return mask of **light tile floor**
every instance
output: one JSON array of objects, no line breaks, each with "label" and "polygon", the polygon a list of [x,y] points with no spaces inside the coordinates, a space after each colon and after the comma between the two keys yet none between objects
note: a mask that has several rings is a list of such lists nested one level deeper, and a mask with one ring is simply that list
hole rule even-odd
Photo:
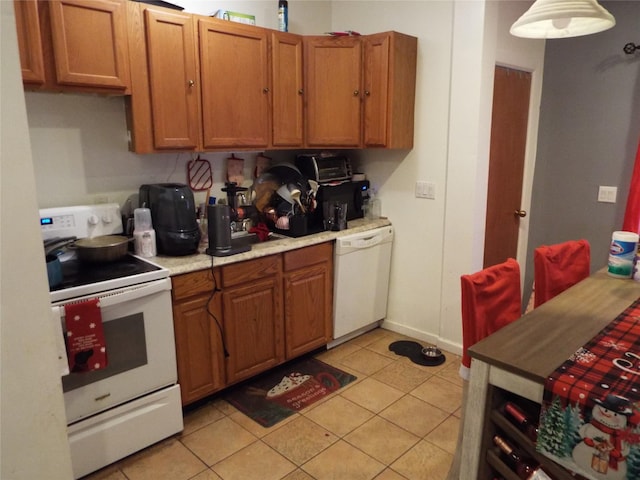
[{"label": "light tile floor", "polygon": [[184,431],[88,476],[84,480],[253,480],[441,480],[445,479],[454,453],[460,421],[462,382],[458,375],[460,356],[445,352],[447,361],[439,367],[423,367],[387,349],[393,341],[411,339],[383,329],[376,329],[333,349],[317,354],[316,358],[355,375],[358,379],[335,393],[270,428],[262,427],[217,396],[197,409],[186,413]]}]

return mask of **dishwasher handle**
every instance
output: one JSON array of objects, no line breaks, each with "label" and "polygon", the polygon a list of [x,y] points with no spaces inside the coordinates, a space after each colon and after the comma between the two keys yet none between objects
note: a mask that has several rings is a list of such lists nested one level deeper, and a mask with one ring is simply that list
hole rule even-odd
[{"label": "dishwasher handle", "polygon": [[389,243],[393,240],[393,230],[389,227],[383,227],[374,230],[362,232],[357,234],[349,235],[336,239],[336,246],[335,255],[341,255],[360,250],[363,250],[376,247],[382,244]]},{"label": "dishwasher handle", "polygon": [[352,240],[348,240],[345,242],[345,246],[360,249],[369,248],[377,245],[382,242],[383,236],[381,235],[372,235],[372,236],[360,238]]}]

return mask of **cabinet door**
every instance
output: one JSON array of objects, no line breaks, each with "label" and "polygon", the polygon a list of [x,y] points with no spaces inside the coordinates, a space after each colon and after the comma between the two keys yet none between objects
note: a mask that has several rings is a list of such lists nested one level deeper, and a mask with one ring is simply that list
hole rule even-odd
[{"label": "cabinet door", "polygon": [[222,301],[219,292],[212,297],[212,293],[220,283],[219,269],[215,271],[215,282],[211,270],[203,270],[172,277],[173,316],[177,358],[178,380],[181,386],[182,403],[185,405],[208,395],[224,387],[224,345],[221,332],[222,322]]},{"label": "cabinet door", "polygon": [[272,143],[273,147],[284,146],[302,146],[303,139],[303,44],[301,36],[280,32],[272,32],[271,42],[272,80]]},{"label": "cabinet door", "polygon": [[366,38],[364,51],[365,59],[365,66],[364,77],[365,81],[364,98],[364,142],[366,146],[375,146],[382,147],[386,146],[387,134],[386,126],[388,121],[387,114],[389,79],[388,75],[389,69],[389,51],[390,39],[388,35],[370,36]]},{"label": "cabinet door", "polygon": [[306,122],[306,142],[308,146],[358,147],[361,142],[362,119],[361,113],[362,63],[362,48],[360,39],[356,37],[305,37],[305,77],[306,81],[305,92],[307,107],[305,118]]},{"label": "cabinet door", "polygon": [[125,90],[129,85],[128,52],[126,30],[126,4],[121,0],[51,0],[50,5],[51,23],[57,79],[58,83],[68,85],[104,87]]},{"label": "cabinet door", "polygon": [[282,318],[282,297],[281,276],[274,276],[236,287],[224,288],[223,295],[224,328],[228,352],[226,371],[228,384],[230,384],[264,371],[281,363],[284,359],[283,323]]},{"label": "cabinet door", "polygon": [[395,32],[385,32],[364,37],[364,147],[412,148],[413,142],[417,38]]},{"label": "cabinet door", "polygon": [[[181,387],[182,404],[185,405],[202,398],[224,387],[224,360],[220,329],[216,322],[221,322],[221,302],[219,294],[209,303],[210,294],[205,294],[182,301],[174,302],[173,311],[178,373],[178,381]],[[214,317],[208,313],[209,309],[213,313]]]},{"label": "cabinet door", "polygon": [[43,84],[45,80],[44,61],[43,57],[42,40],[39,22],[38,9],[38,4],[36,0],[14,0],[14,4],[18,39],[19,52],[20,56],[23,82],[28,83]]},{"label": "cabinet door", "polygon": [[333,241],[291,251],[284,253],[284,284],[286,348],[286,358],[291,359],[325,345],[332,339],[333,331]]},{"label": "cabinet door", "polygon": [[234,147],[266,147],[269,142],[269,98],[268,37],[266,30],[259,28],[216,19],[199,19],[200,56],[202,87],[203,140],[205,148]]},{"label": "cabinet door", "polygon": [[198,146],[200,124],[199,119],[199,85],[196,62],[196,41],[192,16],[188,14],[169,12],[150,8],[145,10],[145,24],[154,144],[155,148],[193,149]]},{"label": "cabinet door", "polygon": [[285,273],[284,280],[285,304],[286,359],[291,359],[325,345],[331,340],[332,324],[332,286],[331,267],[325,263],[308,267],[289,273]]}]

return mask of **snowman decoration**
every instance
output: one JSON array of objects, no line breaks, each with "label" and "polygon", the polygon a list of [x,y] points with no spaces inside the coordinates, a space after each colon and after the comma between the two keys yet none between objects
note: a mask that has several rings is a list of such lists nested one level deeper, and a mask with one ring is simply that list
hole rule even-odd
[{"label": "snowman decoration", "polygon": [[582,439],[573,450],[572,455],[575,463],[586,471],[590,472],[595,478],[610,480],[625,480],[627,471],[626,458],[631,448],[625,438],[628,420],[632,412],[629,406],[629,400],[623,397],[614,395],[607,395],[605,401],[596,398],[591,420],[580,428],[579,432]]}]

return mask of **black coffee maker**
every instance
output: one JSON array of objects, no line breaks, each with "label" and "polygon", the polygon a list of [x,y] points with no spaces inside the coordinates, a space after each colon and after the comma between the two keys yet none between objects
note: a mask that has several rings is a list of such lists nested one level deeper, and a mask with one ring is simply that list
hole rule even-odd
[{"label": "black coffee maker", "polygon": [[160,184],[149,184],[141,185],[139,191],[139,203],[141,207],[145,207],[151,210],[152,221],[156,234],[157,253],[172,256],[179,256],[192,254],[197,252],[201,236],[196,217],[196,209],[193,193],[187,185],[176,183],[164,183]]}]

